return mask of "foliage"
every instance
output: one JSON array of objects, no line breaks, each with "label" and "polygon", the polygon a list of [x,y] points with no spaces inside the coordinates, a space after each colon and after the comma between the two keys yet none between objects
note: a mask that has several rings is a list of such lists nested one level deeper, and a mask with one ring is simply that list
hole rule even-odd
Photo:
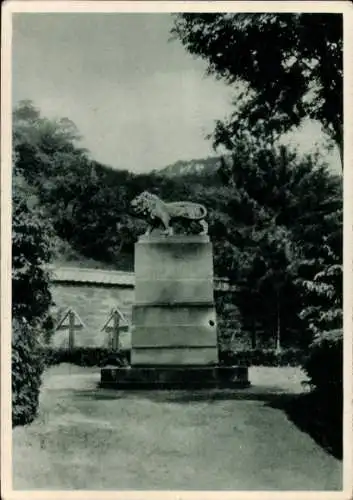
[{"label": "foliage", "polygon": [[341,329],[337,329],[316,335],[310,347],[309,352],[303,363],[303,367],[309,378],[310,384],[323,394],[327,398],[332,397],[333,394],[342,394],[343,386],[343,333]]},{"label": "foliage", "polygon": [[343,16],[339,14],[285,13],[238,14],[228,13],[184,13],[176,15],[173,33],[190,53],[201,57],[208,62],[208,71],[235,87],[237,91],[234,111],[228,123],[219,123],[215,134],[216,142],[224,142],[226,136],[228,144],[236,141],[246,129],[252,135],[266,142],[266,137],[273,137],[298,125],[306,118],[318,120],[329,137],[339,146],[342,155],[343,134],[342,129],[343,99]]},{"label": "foliage", "polygon": [[[264,150],[261,145],[253,148],[251,157],[246,154],[246,142],[241,142],[234,150],[232,156],[223,162],[219,172],[227,188],[217,189],[218,203],[213,201],[215,209],[222,211],[211,226],[211,233],[215,242],[215,271],[229,277],[238,288],[236,303],[241,315],[242,328],[250,332],[253,349],[260,339],[262,345],[268,336],[277,337],[277,348],[287,345],[305,346],[309,344],[312,336],[310,316],[303,311],[315,304],[305,285],[328,266],[342,261],[341,247],[342,237],[342,192],[340,180],[329,173],[325,165],[314,158],[301,158],[294,152],[282,147],[274,147]],[[337,296],[337,309],[340,307],[341,288],[335,284],[334,289]],[[257,330],[265,331],[265,337],[258,339]],[[324,304],[317,301],[318,312],[323,310]]]},{"label": "foliage", "polygon": [[12,239],[12,309],[13,321],[12,344],[12,408],[14,425],[27,423],[33,420],[37,411],[39,390],[43,365],[40,353],[40,335],[50,321],[49,308],[51,304],[51,296],[49,286],[49,275],[44,266],[49,262],[52,254],[51,238],[52,230],[50,223],[46,220],[35,191],[32,186],[28,184],[18,164],[18,156],[14,150],[13,182]]},{"label": "foliage", "polygon": [[124,366],[129,363],[129,352],[125,351],[113,351],[110,349],[102,347],[76,347],[73,349],[66,349],[62,348],[58,349],[46,347],[42,349],[42,353],[46,366],[50,366],[65,363],[69,363],[81,366],[85,366],[89,367],[96,366],[102,367],[107,365]]},{"label": "foliage", "polygon": [[35,196],[29,196],[29,190],[26,182],[21,175],[14,172],[13,183],[12,252],[12,306],[14,318],[24,318],[31,324],[41,322],[46,315],[51,302],[51,297],[49,287],[49,274],[44,265],[51,260],[52,250],[51,242],[52,230],[50,225],[45,219],[43,212],[39,207]]},{"label": "foliage", "polygon": [[233,365],[258,366],[300,366],[305,356],[303,350],[301,349],[291,347],[278,351],[275,349],[252,349],[232,351],[233,350],[222,350],[219,355],[221,364],[230,366]]},{"label": "foliage", "polygon": [[44,367],[41,355],[40,346],[36,329],[23,319],[14,318],[12,332],[12,418],[13,426],[26,424],[31,422],[37,414],[38,408],[39,392],[41,381],[41,377]]},{"label": "foliage", "polygon": [[17,168],[38,197],[59,238],[68,241],[72,247],[86,257],[113,262],[122,254],[132,253],[132,246],[140,227],[138,223],[132,223],[132,219],[129,215],[128,201],[138,190],[138,184],[145,188],[149,183],[149,177],[140,180],[133,186],[134,176],[126,171],[115,171],[91,160],[87,152],[77,145],[79,136],[75,127],[69,119],[43,119],[31,101],[20,102],[14,112],[14,146],[17,159]]},{"label": "foliage", "polygon": [[322,441],[324,436],[324,446],[332,453],[336,456],[341,459],[343,451],[343,329],[336,329],[317,333],[306,354],[302,362],[302,366],[309,379],[309,382],[313,390],[310,395],[310,399],[304,402],[305,407],[305,411],[310,412],[313,420],[318,428],[316,432],[317,439]]},{"label": "foliage", "polygon": [[[244,255],[245,243],[243,239],[243,259],[248,261],[236,278],[241,287],[238,304],[243,311],[243,326],[255,305],[258,315],[264,307],[264,314],[268,320],[268,311],[277,311],[277,341],[282,327],[281,310],[295,311],[289,326],[295,325],[296,336],[301,332],[302,341],[308,342],[313,332],[327,328],[339,328],[342,320],[342,286],[341,281],[342,259],[342,193],[339,180],[328,174],[325,165],[316,165],[318,158],[309,158],[299,162],[295,154],[284,148],[276,149],[275,140],[281,134],[298,125],[306,118],[320,121],[328,136],[339,146],[342,158],[342,16],[326,14],[234,14],[226,13],[206,14],[185,13],[176,15],[173,33],[190,53],[201,57],[208,62],[208,72],[232,85],[238,97],[233,104],[233,112],[228,121],[218,123],[214,135],[214,144],[223,146],[231,153],[231,162],[224,160],[221,167],[221,176],[225,185],[234,187],[234,201],[228,204],[229,210],[243,208],[247,215],[245,223],[253,226],[247,244],[249,251]],[[231,249],[241,240],[233,225],[226,222],[234,241],[227,237],[226,259],[222,258],[223,269],[229,268],[234,276],[239,253]],[[256,345],[256,317],[248,328],[253,331],[253,346]],[[276,257],[274,261],[262,255],[267,248],[272,248],[268,255]],[[256,239],[259,243],[257,256],[251,249]],[[261,233],[264,229],[265,237],[261,243]],[[281,305],[282,297],[288,302]],[[266,300],[272,295],[272,301]]]},{"label": "foliage", "polygon": [[221,351],[231,350],[234,343],[234,339],[241,333],[241,320],[239,310],[237,306],[234,302],[233,297],[231,292],[224,293],[215,293],[216,312],[219,319],[217,324],[218,340],[218,346]]}]

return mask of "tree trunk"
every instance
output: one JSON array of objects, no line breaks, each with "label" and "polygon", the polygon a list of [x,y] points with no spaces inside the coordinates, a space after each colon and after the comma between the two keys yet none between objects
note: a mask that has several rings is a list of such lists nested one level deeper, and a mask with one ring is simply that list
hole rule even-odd
[{"label": "tree trunk", "polygon": [[251,331],[251,345],[252,349],[256,349],[257,342],[256,333],[256,327],[255,322],[252,318]]}]

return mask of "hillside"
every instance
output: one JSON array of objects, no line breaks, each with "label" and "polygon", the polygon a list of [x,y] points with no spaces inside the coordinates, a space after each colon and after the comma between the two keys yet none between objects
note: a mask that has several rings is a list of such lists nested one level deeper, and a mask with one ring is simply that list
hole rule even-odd
[{"label": "hillside", "polygon": [[[128,183],[131,178],[136,178],[136,184],[141,183],[141,191],[150,183],[158,185],[164,180],[168,187],[167,191],[170,191],[177,195],[178,182],[187,177],[190,188],[195,183],[209,184],[208,182],[217,182],[218,170],[221,164],[221,156],[198,159],[193,159],[186,161],[181,160],[167,166],[158,171],[154,171],[149,174],[142,174],[135,176],[125,171],[111,168],[93,161],[94,170],[93,177],[91,175],[91,180],[96,181],[100,179],[103,185],[110,186],[115,186]],[[112,261],[108,262],[103,259],[97,258],[91,258],[78,250],[73,248],[67,240],[57,235],[55,241],[54,264],[59,265],[95,268],[118,269],[126,271],[131,271],[133,265],[131,252],[132,247],[126,252],[120,250],[118,255]],[[52,201],[56,204],[56,199]]]},{"label": "hillside", "polygon": [[193,159],[186,161],[180,160],[159,170],[158,172],[154,171],[156,173],[164,175],[171,178],[190,175],[195,176],[204,176],[210,174],[215,174],[218,169],[220,165],[221,157],[217,156],[215,157],[211,157],[200,159]]},{"label": "hillside", "polygon": [[54,246],[54,251],[52,261],[52,265],[59,267],[76,267],[94,269],[100,269],[116,271],[117,270],[129,272],[133,271],[133,256],[125,253],[120,253],[117,257],[116,261],[108,262],[87,257],[71,246],[69,242],[64,240],[59,237],[55,237]]}]

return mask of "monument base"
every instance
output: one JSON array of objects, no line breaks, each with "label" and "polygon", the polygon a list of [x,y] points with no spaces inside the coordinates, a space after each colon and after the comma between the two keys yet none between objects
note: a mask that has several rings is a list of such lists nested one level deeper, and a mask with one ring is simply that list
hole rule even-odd
[{"label": "monument base", "polygon": [[146,389],[150,390],[157,389],[180,389],[185,390],[192,389],[225,388],[233,388],[248,387],[250,384],[248,377],[248,367],[244,366],[174,366],[170,365],[166,366],[151,366],[136,365],[125,367],[105,367],[101,369],[101,376],[100,387],[105,388],[113,388],[119,390],[137,390]]}]

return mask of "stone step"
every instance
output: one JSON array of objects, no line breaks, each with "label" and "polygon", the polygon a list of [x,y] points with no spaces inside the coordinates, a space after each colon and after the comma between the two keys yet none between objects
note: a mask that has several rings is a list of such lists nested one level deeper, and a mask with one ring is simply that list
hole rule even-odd
[{"label": "stone step", "polygon": [[140,348],[132,345],[131,356],[131,364],[132,366],[140,364],[157,366],[170,364],[175,365],[203,365],[214,364],[218,362],[218,349],[216,345],[212,345],[208,347],[200,347],[196,346],[192,347],[176,346],[175,348],[171,347],[145,347]]},{"label": "stone step", "polygon": [[151,367],[145,366],[125,367],[121,368],[115,367],[106,367],[101,370],[101,377],[100,386],[104,388],[111,388],[119,390],[162,389],[179,389],[184,390],[218,388],[244,388],[250,385],[248,377],[248,368],[244,366],[190,366],[177,366],[169,366]]}]

